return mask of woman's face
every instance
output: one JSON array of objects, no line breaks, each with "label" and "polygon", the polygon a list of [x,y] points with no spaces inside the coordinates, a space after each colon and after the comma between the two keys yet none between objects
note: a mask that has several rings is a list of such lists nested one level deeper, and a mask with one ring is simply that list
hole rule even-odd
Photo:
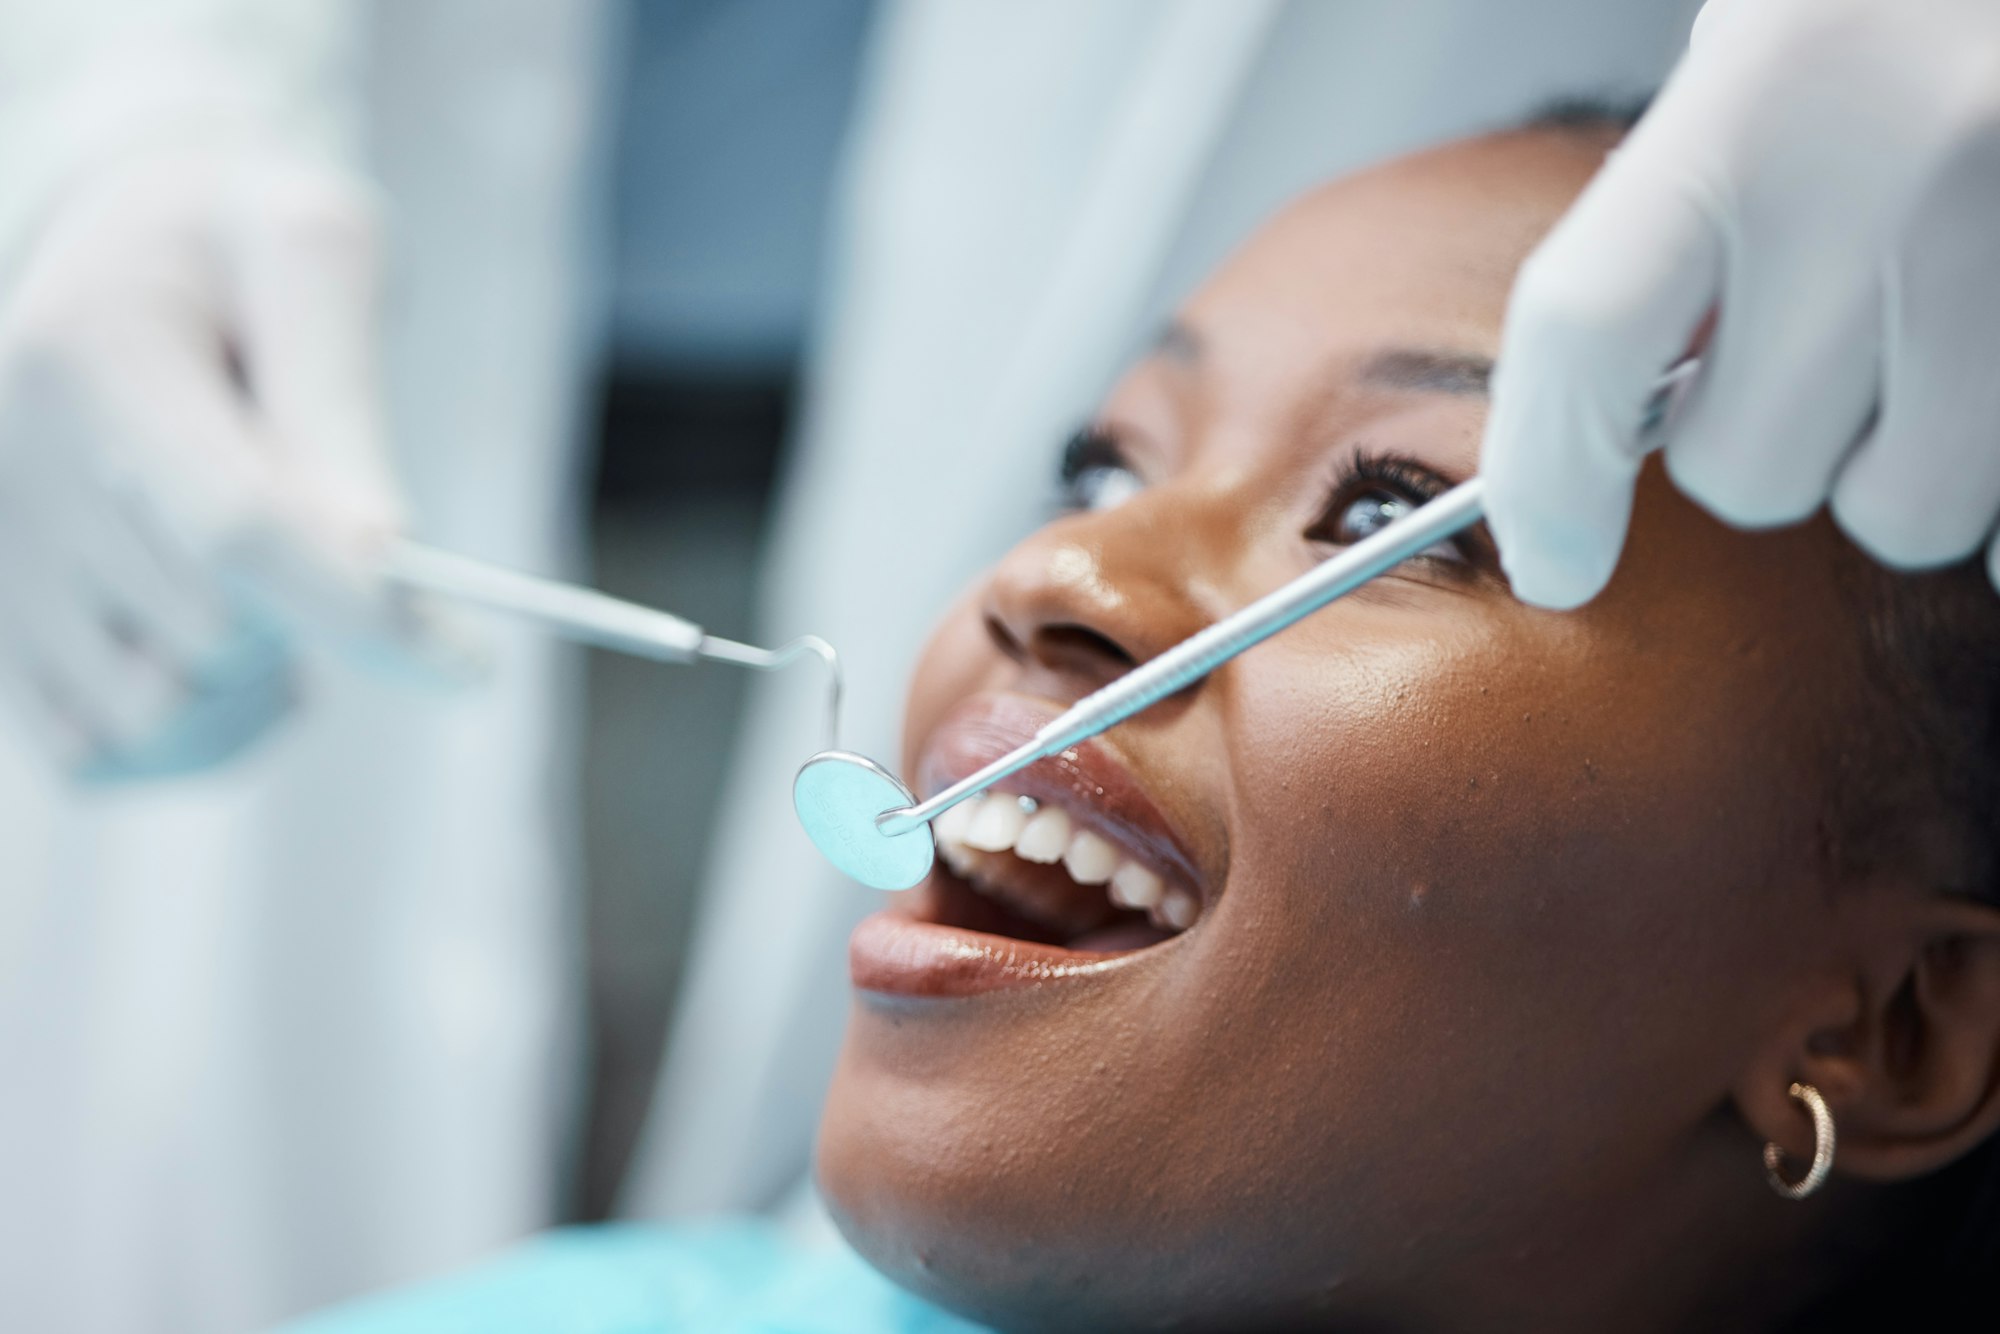
[{"label": "woman's face", "polygon": [[[821,1133],[820,1179],[850,1240],[905,1285],[999,1324],[1244,1323],[1337,1314],[1455,1328],[1472,1311],[1699,1286],[1705,1219],[1782,1207],[1762,1184],[1755,1140],[1727,1114],[1729,1091],[1809,951],[1824,888],[1820,728],[1842,716],[1855,670],[1821,525],[1753,537],[1711,523],[1648,473],[1626,559],[1609,592],[1579,613],[1543,613],[1511,599],[1483,533],[1419,559],[1233,661],[1197,686],[1007,785],[1065,816],[1023,843],[1016,819],[999,812],[923,886],[855,934],[855,1013]],[[1072,460],[1084,502],[1020,544],[945,617],[910,691],[904,771],[931,792],[1019,742],[1063,707],[1474,470],[1490,359],[1514,269],[1600,162],[1602,146],[1570,135],[1522,133],[1453,145],[1323,189],[1278,218],[1187,306],[1174,330],[1120,383]],[[1185,931],[1116,908],[1102,874],[1123,865],[1120,898],[1190,895],[1199,912]]]}]

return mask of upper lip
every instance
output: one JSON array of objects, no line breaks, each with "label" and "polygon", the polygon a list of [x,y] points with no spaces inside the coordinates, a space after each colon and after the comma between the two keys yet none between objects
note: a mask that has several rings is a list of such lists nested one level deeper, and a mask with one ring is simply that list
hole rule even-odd
[{"label": "upper lip", "polygon": [[[1205,906],[1213,897],[1207,877],[1202,874],[1181,833],[1156,804],[1129,764],[1107,743],[1096,737],[1028,766],[999,783],[1006,792],[1058,806],[1167,877],[1193,888]],[[917,778],[926,798],[1023,744],[1063,711],[1059,705],[1021,695],[994,693],[973,696],[952,711],[929,735],[919,760]]]}]

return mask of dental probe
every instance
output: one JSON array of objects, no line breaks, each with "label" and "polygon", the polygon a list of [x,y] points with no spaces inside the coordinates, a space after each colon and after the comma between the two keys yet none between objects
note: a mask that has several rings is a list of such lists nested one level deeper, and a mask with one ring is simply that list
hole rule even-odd
[{"label": "dental probe", "polygon": [[848,752],[828,751],[810,758],[794,780],[795,809],[809,838],[839,869],[868,886],[885,890],[912,887],[928,873],[936,852],[929,821],[1038,760],[1059,754],[1190,685],[1249,648],[1434,545],[1481,521],[1483,484],[1477,476],[1454,487],[1296,579],[1199,632],[1092,693],[1038,731],[1027,743],[920,803],[900,780],[869,758]]},{"label": "dental probe", "polygon": [[[912,887],[928,874],[936,854],[930,820],[1039,760],[1054,756],[1189,686],[1239,654],[1425,550],[1472,527],[1483,518],[1483,481],[1473,476],[1291,582],[1199,632],[1079,701],[1020,747],[921,803],[897,777],[866,756],[834,750],[811,757],[794,778],[794,809],[813,844],[845,874],[873,888],[887,890]],[[1662,439],[1700,367],[1699,359],[1689,355],[1660,379],[1646,406],[1638,436],[1647,450]]]},{"label": "dental probe", "polygon": [[836,651],[824,640],[808,634],[770,650],[708,634],[701,626],[676,616],[572,584],[523,573],[403,539],[390,546],[384,564],[389,578],[405,587],[470,603],[524,619],[551,633],[575,642],[663,662],[686,664],[705,659],[763,671],[776,671],[808,653],[824,661],[829,671],[828,746],[837,746],[843,680]]}]

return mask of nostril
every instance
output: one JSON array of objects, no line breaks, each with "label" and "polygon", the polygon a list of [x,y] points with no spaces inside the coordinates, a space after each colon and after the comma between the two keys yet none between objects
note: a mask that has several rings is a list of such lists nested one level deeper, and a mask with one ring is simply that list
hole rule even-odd
[{"label": "nostril", "polygon": [[1028,655],[1027,649],[1020,639],[1000,618],[989,614],[984,617],[984,625],[989,638],[1008,659],[1018,663],[1027,661]]},{"label": "nostril", "polygon": [[1137,659],[1110,636],[1077,623],[1037,624],[1027,628],[1025,638],[1000,617],[988,614],[984,619],[987,634],[1002,654],[1015,663],[1034,666],[1101,684],[1135,667]]},{"label": "nostril", "polygon": [[1103,633],[1075,624],[1055,624],[1036,628],[1029,646],[1033,657],[1042,664],[1054,669],[1105,680],[1124,674],[1136,665],[1136,659],[1118,643]]}]

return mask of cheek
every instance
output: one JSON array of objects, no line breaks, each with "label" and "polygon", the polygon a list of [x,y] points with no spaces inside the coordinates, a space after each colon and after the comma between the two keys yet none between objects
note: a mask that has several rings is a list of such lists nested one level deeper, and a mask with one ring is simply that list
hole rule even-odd
[{"label": "cheek", "polygon": [[[846,1055],[825,1122],[824,1183],[860,1245],[918,1287],[933,1265],[978,1274],[1012,1256],[1045,1280],[1071,1258],[1078,1292],[1119,1273],[1149,1293],[1246,1272],[1301,1285],[1336,1255],[1384,1273],[1422,1258],[1386,1238],[1424,1236],[1449,1244],[1574,1223],[1578,1202],[1643,1198],[1693,1126],[1721,1101],[1782,972],[1768,955],[1812,897],[1810,775],[1769,742],[1775,685],[1717,669],[1712,636],[1656,621],[1644,647],[1573,618],[1524,617],[1514,605],[1450,617],[1359,604],[1330,611],[1230,664],[1191,708],[1135,723],[1133,735],[1227,832],[1227,891],[1143,988],[1129,986],[1073,1009],[897,1045],[878,1023]],[[913,679],[905,736],[920,739],[961,697],[1012,677],[968,597],[943,620]],[[1132,1263],[1133,1252],[1166,1259],[1166,1273]],[[1214,1236],[1234,1237],[1243,1253],[1218,1255]]]},{"label": "cheek", "polygon": [[1771,724],[1756,689],[1689,665],[1617,662],[1505,634],[1291,645],[1245,663],[1227,696],[1235,784],[1231,886],[1217,917],[1238,954],[1257,959],[1246,1003],[1315,1063],[1300,1063],[1304,1100],[1321,1102],[1329,1145],[1365,1146],[1393,1162],[1410,1142],[1429,1146],[1396,1188],[1405,1206],[1424,1207],[1421,1183],[1530,1165],[1534,1198],[1560,1196],[1535,1145],[1582,1169],[1571,1183],[1579,1192],[1633,1179],[1724,1097],[1776,992],[1773,947],[1812,900],[1813,815],[1803,778],[1776,748],[1736,754],[1727,741],[1766,734]]},{"label": "cheek", "polygon": [[944,615],[920,654],[907,695],[901,746],[900,772],[909,777],[916,773],[918,748],[946,713],[971,693],[1001,682],[1008,665],[1004,657],[996,652],[986,630],[976,588],[962,595]]}]

